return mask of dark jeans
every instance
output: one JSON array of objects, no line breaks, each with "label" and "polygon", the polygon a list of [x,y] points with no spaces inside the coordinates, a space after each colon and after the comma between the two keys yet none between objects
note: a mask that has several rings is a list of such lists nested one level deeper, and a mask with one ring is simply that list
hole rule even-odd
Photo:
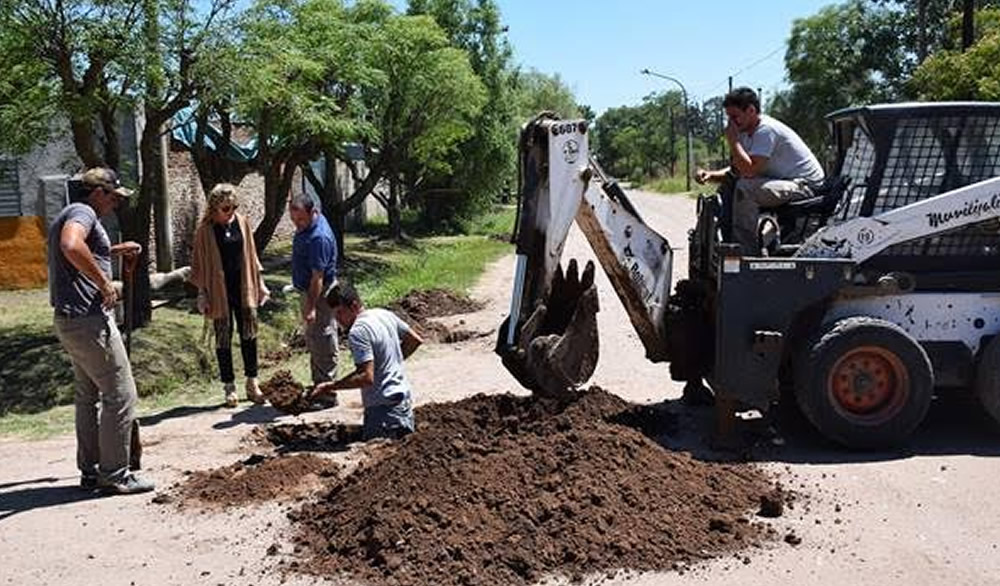
[{"label": "dark jeans", "polygon": [[365,440],[378,438],[399,439],[413,432],[415,428],[412,408],[410,399],[405,399],[396,405],[378,405],[366,407],[364,411],[363,434]]},{"label": "dark jeans", "polygon": [[233,383],[235,378],[231,348],[232,327],[235,320],[240,340],[240,348],[244,365],[244,373],[246,377],[258,377],[258,362],[257,341],[256,337],[247,340],[244,335],[245,324],[242,315],[242,308],[230,299],[229,327],[225,331],[229,338],[225,340],[218,339],[220,332],[216,332],[217,337],[216,344],[216,356],[219,364],[220,376],[223,383]]}]

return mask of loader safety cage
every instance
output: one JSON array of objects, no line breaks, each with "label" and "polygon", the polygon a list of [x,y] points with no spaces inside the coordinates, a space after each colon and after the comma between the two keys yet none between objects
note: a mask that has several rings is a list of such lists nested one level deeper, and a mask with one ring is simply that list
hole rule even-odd
[{"label": "loader safety cage", "polygon": [[[1000,176],[1000,103],[958,102],[954,103],[910,103],[846,108],[829,114],[837,156],[833,172],[849,179],[849,188],[829,221],[836,223],[862,216],[872,216],[961,187]],[[1000,265],[1000,228],[996,220],[988,220],[947,233],[921,238],[891,246],[867,263],[872,267],[917,272],[946,272],[996,270]],[[983,205],[1000,204],[1000,195],[996,202],[984,201]]]}]

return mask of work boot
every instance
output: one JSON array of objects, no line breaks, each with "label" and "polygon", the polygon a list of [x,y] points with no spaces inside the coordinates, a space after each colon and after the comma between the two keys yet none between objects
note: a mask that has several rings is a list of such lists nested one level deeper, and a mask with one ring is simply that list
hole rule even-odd
[{"label": "work boot", "polygon": [[80,479],[80,488],[86,491],[91,491],[97,489],[99,482],[98,475],[89,473],[82,473]]},{"label": "work boot", "polygon": [[127,472],[120,480],[108,482],[106,481],[101,482],[99,488],[101,493],[107,495],[120,495],[137,494],[152,491],[155,487],[154,483],[131,472]]},{"label": "work boot", "polygon": [[247,377],[245,385],[246,395],[247,400],[259,405],[265,403],[265,398],[259,387],[259,385],[256,377]]},{"label": "work boot", "polygon": [[684,388],[681,400],[684,405],[695,407],[698,406],[712,406],[715,402],[714,393],[699,380],[692,380],[687,382]]},{"label": "work boot", "polygon": [[238,397],[235,384],[231,382],[224,384],[224,394],[226,407],[235,408],[238,404]]}]

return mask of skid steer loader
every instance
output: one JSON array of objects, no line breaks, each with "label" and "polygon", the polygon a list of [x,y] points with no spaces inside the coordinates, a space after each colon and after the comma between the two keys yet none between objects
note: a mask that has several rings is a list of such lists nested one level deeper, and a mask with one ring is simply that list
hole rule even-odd
[{"label": "skid steer loader", "polygon": [[591,262],[581,271],[574,259],[561,269],[562,246],[573,220],[577,222],[614,287],[651,361],[668,363],[674,381],[707,381],[716,397],[717,417],[728,418],[736,408],[765,411],[788,389],[809,421],[827,438],[849,447],[876,448],[903,442],[925,418],[934,392],[972,386],[989,414],[1000,422],[1000,197],[1000,103],[923,103],[854,107],[829,114],[836,157],[829,181],[813,198],[766,211],[758,224],[763,256],[747,257],[728,239],[724,225],[727,191],[699,198],[694,228],[689,232],[687,277],[671,288],[672,256],[670,244],[647,224],[622,189],[589,157],[587,124],[542,115],[524,127],[520,138],[519,203],[514,238],[517,260],[510,314],[499,329],[496,349],[507,369],[527,388],[549,396],[570,393],[592,375],[598,360],[597,301]]}]

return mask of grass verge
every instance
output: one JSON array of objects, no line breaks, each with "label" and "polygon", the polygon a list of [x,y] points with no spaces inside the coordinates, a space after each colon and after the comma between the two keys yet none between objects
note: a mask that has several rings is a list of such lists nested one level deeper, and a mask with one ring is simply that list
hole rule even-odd
[{"label": "grass verge", "polygon": [[691,191],[687,191],[687,182],[685,176],[675,176],[656,179],[642,185],[642,190],[666,194],[674,194],[683,195],[695,199],[701,194],[712,193],[716,189],[716,185],[699,185],[692,180]]}]

